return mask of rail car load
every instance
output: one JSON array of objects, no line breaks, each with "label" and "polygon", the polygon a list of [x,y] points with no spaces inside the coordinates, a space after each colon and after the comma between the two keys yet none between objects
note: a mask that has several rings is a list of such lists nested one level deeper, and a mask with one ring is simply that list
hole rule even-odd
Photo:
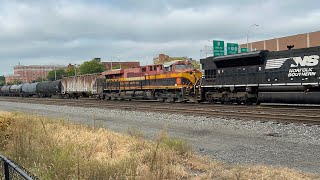
[{"label": "rail car load", "polygon": [[199,94],[198,87],[200,84],[202,73],[194,68],[190,61],[183,61],[174,61],[162,64],[143,66],[134,68],[114,70],[105,72],[102,74],[106,76],[106,81],[103,87],[103,93],[99,96],[103,99],[138,99],[155,100],[172,102],[177,101],[183,102],[186,101],[190,101],[195,102]]},{"label": "rail car load", "polygon": [[203,100],[211,102],[230,103],[243,103],[247,104],[256,103],[271,103],[320,104],[320,90],[319,86],[320,76],[320,66],[319,61],[320,51],[320,47],[313,47],[309,48],[285,50],[276,52],[260,51],[217,57],[210,57],[200,60],[204,73],[201,88]]}]

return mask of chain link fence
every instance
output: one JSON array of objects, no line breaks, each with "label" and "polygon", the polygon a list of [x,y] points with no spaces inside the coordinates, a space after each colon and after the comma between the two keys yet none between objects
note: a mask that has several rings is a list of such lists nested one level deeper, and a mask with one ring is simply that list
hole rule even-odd
[{"label": "chain link fence", "polygon": [[37,180],[38,178],[33,175],[27,171],[27,170],[15,163],[11,160],[0,154],[0,180]]}]

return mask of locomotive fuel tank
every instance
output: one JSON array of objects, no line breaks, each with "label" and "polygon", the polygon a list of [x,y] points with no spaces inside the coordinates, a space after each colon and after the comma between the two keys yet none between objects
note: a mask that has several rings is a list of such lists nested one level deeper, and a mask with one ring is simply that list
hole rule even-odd
[{"label": "locomotive fuel tank", "polygon": [[264,87],[259,87],[259,92],[298,92],[305,91],[307,88],[304,86],[266,86]]},{"label": "locomotive fuel tank", "polygon": [[263,103],[283,103],[302,104],[319,104],[320,102],[320,92],[260,92],[258,96],[258,102]]}]

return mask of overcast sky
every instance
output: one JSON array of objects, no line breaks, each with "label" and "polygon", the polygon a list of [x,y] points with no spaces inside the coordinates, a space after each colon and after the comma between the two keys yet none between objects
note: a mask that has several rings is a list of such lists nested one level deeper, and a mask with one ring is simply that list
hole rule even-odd
[{"label": "overcast sky", "polygon": [[87,1],[83,0],[0,0],[0,75],[13,73],[13,66],[19,63],[24,65],[39,64],[66,64],[70,63],[77,64],[95,57],[100,57],[104,60],[110,60],[112,56],[115,62],[119,59],[140,61],[143,65],[152,63],[152,58],[163,52],[171,56],[187,56],[196,59],[204,55],[199,52],[206,45],[210,45],[209,40],[215,39],[224,40],[228,42],[245,43],[248,29],[253,23],[261,26],[250,29],[249,40],[254,41],[320,30],[320,0],[292,0],[288,1],[272,0],[230,0],[226,1],[204,0],[94,0]]}]

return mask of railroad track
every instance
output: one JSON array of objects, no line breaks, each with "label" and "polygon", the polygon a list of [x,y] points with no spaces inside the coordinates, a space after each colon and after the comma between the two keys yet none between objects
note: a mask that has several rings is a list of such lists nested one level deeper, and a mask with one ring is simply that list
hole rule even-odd
[{"label": "railroad track", "polygon": [[63,99],[41,98],[43,99],[35,98],[30,98],[0,97],[0,102],[16,102],[40,104],[82,107],[92,107],[108,109],[117,109],[141,111],[162,112],[176,114],[183,114],[196,116],[217,117],[229,117],[244,120],[256,120],[264,122],[267,121],[272,121],[276,123],[294,123],[314,125],[320,125],[320,117],[319,113],[320,107],[318,106],[277,106],[250,106],[232,105],[210,104],[173,103],[168,103],[137,101],[96,101],[92,99]]}]

